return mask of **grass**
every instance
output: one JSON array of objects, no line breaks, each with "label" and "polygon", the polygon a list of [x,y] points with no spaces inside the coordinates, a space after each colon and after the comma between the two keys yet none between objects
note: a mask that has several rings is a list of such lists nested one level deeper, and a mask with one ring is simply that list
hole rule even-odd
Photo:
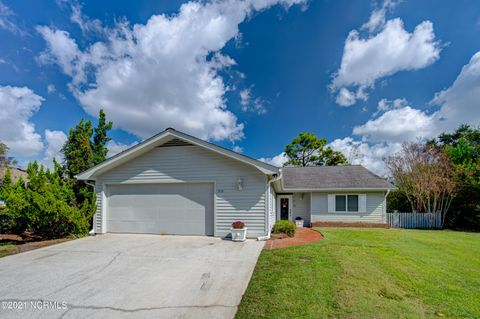
[{"label": "grass", "polygon": [[12,244],[6,244],[0,243],[0,258],[2,257],[16,253],[16,245]]},{"label": "grass", "polygon": [[313,244],[262,252],[251,280],[235,318],[439,318],[480,318],[480,234],[448,231],[392,230],[382,229],[322,228],[325,239]]}]

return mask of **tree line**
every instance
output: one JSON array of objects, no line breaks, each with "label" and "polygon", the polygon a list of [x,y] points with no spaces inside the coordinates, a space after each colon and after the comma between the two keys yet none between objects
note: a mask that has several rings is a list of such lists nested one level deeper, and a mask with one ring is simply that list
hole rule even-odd
[{"label": "tree line", "polygon": [[8,168],[7,169],[0,188],[0,199],[5,200],[6,208],[0,210],[0,226],[3,233],[22,234],[29,232],[42,238],[56,238],[71,235],[86,235],[91,228],[93,215],[95,211],[95,194],[92,186],[83,181],[76,180],[74,176],[105,160],[108,152],[106,143],[112,139],[108,137],[108,132],[112,127],[112,122],[107,121],[105,112],[100,109],[97,127],[93,127],[91,121],[82,119],[74,128],[70,129],[67,139],[61,151],[63,155],[63,160],[61,164],[54,158],[52,170],[35,161],[28,164],[26,181],[21,178],[14,183],[11,177],[10,166],[14,164],[12,158],[7,156],[7,146],[0,143],[0,165]]}]

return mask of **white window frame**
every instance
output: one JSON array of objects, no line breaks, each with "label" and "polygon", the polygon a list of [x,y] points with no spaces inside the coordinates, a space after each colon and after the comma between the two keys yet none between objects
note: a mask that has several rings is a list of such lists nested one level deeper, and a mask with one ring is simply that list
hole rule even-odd
[{"label": "white window frame", "polygon": [[[335,204],[335,213],[360,213],[360,195],[362,194],[335,194],[334,200]],[[348,205],[348,196],[357,196],[357,210],[355,211],[350,211]],[[336,199],[337,196],[341,196],[345,197],[345,206],[346,210],[337,210]]]}]

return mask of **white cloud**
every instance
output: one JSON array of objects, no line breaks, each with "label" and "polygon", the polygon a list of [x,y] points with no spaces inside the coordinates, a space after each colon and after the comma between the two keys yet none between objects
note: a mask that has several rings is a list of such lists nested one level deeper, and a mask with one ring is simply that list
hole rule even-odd
[{"label": "white cloud", "polygon": [[0,0],[0,29],[2,29],[6,30],[15,34],[24,35],[27,33],[19,27],[14,21],[13,18],[16,14]]},{"label": "white cloud", "polygon": [[259,158],[259,160],[269,164],[272,165],[279,167],[283,167],[283,166],[288,160],[288,158],[284,152],[281,153],[271,158]]},{"label": "white cloud", "polygon": [[53,130],[45,130],[45,135],[46,147],[43,162],[47,167],[52,167],[54,157],[60,164],[63,160],[63,154],[60,152],[67,139],[67,135],[62,131],[51,131]]},{"label": "white cloud", "polygon": [[90,19],[82,13],[82,6],[77,2],[71,2],[70,7],[72,12],[70,16],[70,21],[77,24],[81,29],[83,34],[96,33],[102,33],[106,30],[102,26],[101,20],[95,19]]},{"label": "white cloud", "polygon": [[391,10],[397,5],[399,1],[391,0],[385,0],[380,8],[373,10],[370,17],[368,22],[363,25],[362,24],[362,29],[365,29],[372,33],[376,31],[380,28],[385,25],[386,19],[386,13]]},{"label": "white cloud", "polygon": [[423,112],[423,111],[406,106],[402,108],[391,110],[386,112],[376,119],[372,119],[360,126],[354,127],[353,132],[354,135],[361,135],[366,140],[373,142],[393,142],[414,141],[419,138],[426,138],[431,137],[434,132],[435,134],[434,124],[431,117]]},{"label": "white cloud", "polygon": [[460,124],[467,124],[475,126],[480,125],[480,108],[479,104],[480,98],[480,50],[472,56],[468,64],[464,66],[454,82],[449,88],[437,93],[431,103],[441,107],[439,111],[434,114],[433,117],[437,124],[443,130],[454,130]]},{"label": "white cloud", "polygon": [[40,96],[34,93],[31,89],[24,87],[0,86],[0,140],[8,146],[12,155],[17,156],[32,156],[36,155],[42,150],[43,146],[40,135],[35,132],[35,127],[31,120],[32,115],[39,110],[41,104],[44,99]]},{"label": "white cloud", "polygon": [[410,107],[405,99],[387,100],[383,99],[378,103],[377,113],[383,113],[382,115],[354,128],[352,134],[359,135],[361,142],[350,137],[335,140],[330,144],[334,149],[342,151],[352,163],[363,165],[382,175],[386,172],[382,159],[398,151],[402,142],[407,141],[414,141],[421,138],[425,139],[434,137],[443,132],[450,132],[454,130],[461,124],[467,124],[477,127],[480,122],[480,109],[477,104],[480,99],[480,50],[471,59],[462,69],[456,79],[450,87],[436,94],[431,103],[440,106],[439,110],[430,115],[421,110]]},{"label": "white cloud", "polygon": [[138,144],[138,142],[134,142],[130,144],[126,144],[117,142],[113,140],[112,140],[108,142],[106,146],[108,150],[107,157],[111,157],[123,151],[132,147],[137,144]]},{"label": "white cloud", "polygon": [[258,97],[256,98],[252,98],[251,88],[241,90],[239,94],[240,96],[240,102],[242,107],[242,111],[247,112],[253,112],[257,114],[263,114],[267,112],[267,110],[265,106],[264,105],[265,103],[262,99]]},{"label": "white cloud", "polygon": [[377,107],[377,111],[372,115],[374,116],[378,115],[377,114],[385,112],[393,109],[397,109],[402,108],[408,106],[408,101],[404,98],[400,98],[392,100],[388,100],[384,98],[379,101]]},{"label": "white cloud", "polygon": [[455,130],[461,124],[467,124],[477,127],[480,122],[480,109],[477,104],[480,99],[480,50],[471,59],[468,64],[464,66],[454,82],[450,87],[436,94],[431,103],[440,106],[439,110],[430,115],[421,110],[409,106],[407,99],[396,99],[392,101],[383,99],[379,102],[376,114],[384,112],[380,117],[370,120],[362,125],[354,127],[353,134],[362,136],[362,139],[372,142],[390,142],[413,141],[419,138],[433,138],[442,132]]},{"label": "white cloud", "polygon": [[96,117],[101,106],[116,126],[143,138],[147,137],[167,127],[173,127],[203,138],[234,141],[243,138],[243,123],[239,123],[236,116],[227,109],[225,94],[228,88],[219,72],[227,69],[235,63],[231,58],[218,53],[227,43],[239,34],[239,25],[254,13],[278,4],[288,7],[303,0],[257,0],[237,1],[230,0],[219,2],[190,2],[183,4],[176,15],[154,15],[144,24],[136,24],[132,26],[125,22],[119,23],[107,32],[108,40],[94,43],[82,51],[67,32],[43,26],[37,28],[47,43],[47,49],[40,57],[40,62],[53,62],[59,65],[64,73],[72,78],[71,89],[87,113]]},{"label": "white cloud", "polygon": [[47,88],[47,92],[50,94],[54,93],[56,92],[56,88],[55,85],[51,84],[48,84]]},{"label": "white cloud", "polygon": [[356,96],[355,92],[353,92],[344,87],[342,88],[341,88],[336,98],[336,103],[342,106],[350,106],[356,103]]},{"label": "white cloud", "polygon": [[239,94],[240,96],[240,102],[242,106],[242,108],[245,112],[247,110],[251,100],[251,89],[243,89],[245,90],[241,90]]},{"label": "white cloud", "polygon": [[372,144],[365,142],[357,141],[350,137],[347,137],[342,139],[337,139],[329,144],[334,150],[342,152],[347,158],[350,164],[362,165],[379,175],[382,176],[386,175],[386,171],[383,159],[397,152],[401,149],[401,143],[380,143]]},{"label": "white cloud", "polygon": [[75,41],[71,39],[69,33],[65,31],[51,29],[50,27],[40,26],[36,28],[47,43],[47,50],[40,54],[38,60],[42,63],[54,63],[58,64],[64,73],[69,76],[72,77],[74,86],[78,85],[86,80],[84,70],[86,63]]},{"label": "white cloud", "polygon": [[[433,24],[429,21],[424,21],[417,25],[412,33],[405,30],[403,22],[400,18],[385,21],[385,12],[393,5],[391,1],[387,1],[381,9],[374,11],[368,23],[364,24],[361,28],[369,30],[367,37],[362,37],[359,31],[353,29],[346,39],[340,68],[336,72],[329,87],[334,93],[338,92],[337,103],[344,106],[353,105],[360,97],[363,101],[368,98],[365,92],[368,88],[372,88],[377,80],[404,70],[415,70],[427,67],[440,58],[440,44],[435,38]],[[359,95],[352,93],[356,92],[364,93]]]},{"label": "white cloud", "polygon": [[365,93],[365,87],[359,87],[356,92],[348,90],[349,89],[342,87],[339,92],[336,99],[335,100],[336,103],[341,106],[350,106],[356,103],[358,101],[356,100],[361,100],[365,101],[368,99],[368,95],[369,94]]}]

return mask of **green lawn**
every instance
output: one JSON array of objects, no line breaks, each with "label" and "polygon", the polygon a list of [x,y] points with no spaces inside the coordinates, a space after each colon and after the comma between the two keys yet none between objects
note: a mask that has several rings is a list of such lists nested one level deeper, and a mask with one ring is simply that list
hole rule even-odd
[{"label": "green lawn", "polygon": [[10,255],[16,252],[16,246],[12,244],[4,244],[0,243],[0,258],[5,256]]},{"label": "green lawn", "polygon": [[342,228],[321,228],[326,239],[314,244],[262,252],[251,280],[238,311],[237,318],[435,318],[441,317],[456,318],[480,318],[480,234],[448,231],[397,230]]}]

